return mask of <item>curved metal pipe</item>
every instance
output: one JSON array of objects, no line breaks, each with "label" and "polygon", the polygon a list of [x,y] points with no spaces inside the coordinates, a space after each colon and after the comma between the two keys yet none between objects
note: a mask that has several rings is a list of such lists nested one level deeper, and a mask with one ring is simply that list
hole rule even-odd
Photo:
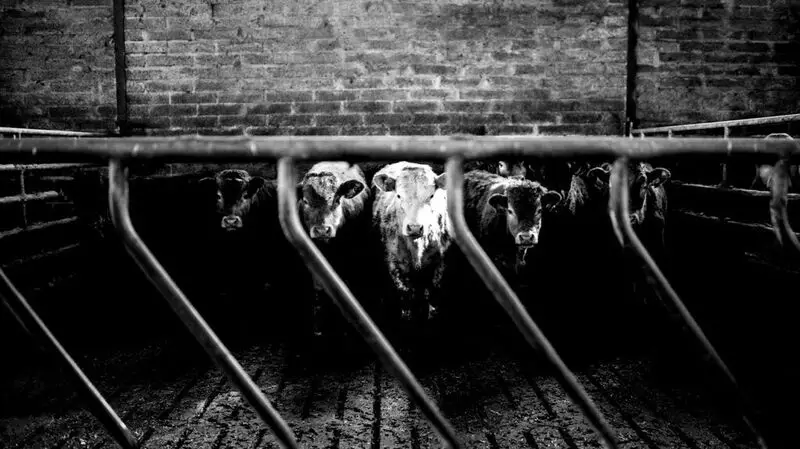
[{"label": "curved metal pipe", "polygon": [[297,250],[311,271],[334,301],[345,317],[356,329],[379,358],[387,370],[398,379],[413,402],[417,405],[439,434],[453,449],[462,447],[457,438],[454,429],[427,395],[413,374],[373,322],[349,289],[312,241],[302,226],[297,208],[296,178],[294,160],[285,157],[278,160],[278,188],[280,224],[287,239]]},{"label": "curved metal pipe", "polygon": [[140,445],[128,428],[85,374],[36,313],[24,297],[16,288],[1,268],[0,270],[0,299],[24,330],[33,338],[38,341],[44,350],[51,349],[64,365],[67,371],[79,385],[80,389],[86,396],[90,410],[110,433],[119,445],[124,448],[137,449]]},{"label": "curved metal pipe", "polygon": [[755,427],[750,418],[749,407],[733,375],[703,332],[637,236],[628,219],[629,215],[629,195],[627,158],[618,158],[613,165],[610,180],[609,214],[615,234],[623,248],[630,247],[643,262],[646,267],[649,281],[654,288],[659,299],[664,303],[664,295],[669,301],[670,305],[676,309],[682,320],[708,356],[711,361],[720,371],[737,397],[739,407],[743,420],[755,437],[760,447],[766,449],[767,445],[760,433]]},{"label": "curved metal pipe", "polygon": [[557,379],[573,401],[581,410],[598,433],[606,446],[610,448],[617,448],[618,444],[613,430],[602,414],[587,394],[578,380],[561,359],[556,351],[530,316],[524,306],[470,231],[464,215],[464,198],[463,189],[464,177],[462,157],[452,157],[446,162],[448,212],[455,239],[461,249],[483,281],[523,335],[526,340],[533,348],[541,351],[547,359],[556,369]]},{"label": "curved metal pipe", "polygon": [[233,385],[251,405],[259,416],[273,431],[278,439],[285,448],[300,449],[291,429],[274,408],[261,390],[253,381],[177,286],[137,234],[129,213],[129,196],[128,171],[118,159],[111,159],[109,163],[109,202],[112,221],[128,251],[137,264],[168,302],[170,306],[206,351],[217,366],[226,374]]}]

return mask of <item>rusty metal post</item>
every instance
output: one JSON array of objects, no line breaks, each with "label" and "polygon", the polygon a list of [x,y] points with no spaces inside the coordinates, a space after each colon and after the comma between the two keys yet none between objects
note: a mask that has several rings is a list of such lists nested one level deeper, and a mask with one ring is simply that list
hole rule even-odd
[{"label": "rusty metal post", "polygon": [[561,359],[556,351],[533,320],[515,293],[469,230],[464,214],[464,203],[463,186],[464,182],[463,157],[452,157],[446,162],[448,212],[456,242],[469,260],[475,270],[520,331],[527,342],[535,349],[541,351],[546,358],[556,369],[556,377],[567,393],[599,434],[605,445],[610,448],[618,448],[614,431],[573,374]]},{"label": "rusty metal post", "polygon": [[703,332],[637,236],[631,225],[629,218],[629,196],[627,159],[623,157],[616,160],[612,168],[610,180],[609,214],[615,234],[623,248],[630,246],[637,256],[643,261],[648,273],[648,280],[654,288],[660,301],[666,304],[664,299],[665,295],[671,306],[676,309],[683,322],[688,328],[710,360],[722,374],[732,391],[736,396],[737,402],[743,421],[752,433],[761,448],[766,449],[766,443],[761,435],[752,422],[750,408],[733,375]]},{"label": "rusty metal post", "polygon": [[398,379],[412,401],[417,405],[434,428],[452,449],[462,447],[451,425],[427,394],[404,362],[389,343],[333,268],[314,244],[302,226],[297,208],[296,178],[294,161],[290,158],[281,158],[278,162],[278,188],[280,224],[287,239],[297,250],[313,274],[320,282],[328,294],[335,302],[345,317],[356,329],[379,358],[385,368]]},{"label": "rusty metal post", "polygon": [[85,374],[36,313],[24,297],[16,288],[4,272],[0,268],[0,298],[7,308],[27,334],[37,341],[43,350],[51,350],[56,354],[58,359],[77,383],[88,402],[90,410],[108,431],[120,446],[127,449],[137,449],[140,445],[128,428]]},{"label": "rusty metal post", "polygon": [[255,410],[258,415],[273,431],[283,446],[288,448],[299,449],[299,445],[288,425],[274,408],[261,390],[247,374],[235,358],[224,345],[146,246],[136,232],[129,213],[129,196],[128,173],[120,160],[111,159],[109,163],[109,198],[111,218],[126,248],[137,264],[168,302],[170,306],[206,351],[217,366],[226,374],[233,385]]}]

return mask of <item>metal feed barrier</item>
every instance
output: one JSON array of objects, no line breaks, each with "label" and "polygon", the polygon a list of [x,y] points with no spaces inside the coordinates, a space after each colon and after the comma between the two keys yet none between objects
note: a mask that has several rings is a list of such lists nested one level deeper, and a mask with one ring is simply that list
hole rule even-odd
[{"label": "metal feed barrier", "polygon": [[[767,445],[751,421],[751,412],[730,372],[632,230],[628,219],[627,161],[699,153],[720,157],[734,153],[747,155],[763,161],[783,157],[779,166],[800,149],[793,140],[681,138],[636,139],[621,137],[421,137],[211,137],[187,136],[167,138],[52,138],[0,139],[0,161],[45,162],[107,161],[109,165],[109,202],[115,227],[133,258],[170,304],[177,315],[285,447],[299,448],[291,429],[210,328],[137,235],[128,211],[129,186],[125,162],[132,159],[193,162],[213,159],[231,161],[278,159],[279,213],[282,230],[350,322],[357,329],[387,369],[397,377],[408,394],[449,447],[462,448],[455,431],[347,287],[302,228],[296,204],[295,160],[446,160],[448,209],[457,244],[530,345],[541,351],[556,369],[559,382],[595,429],[606,447],[618,448],[614,431],[545,337],[467,227],[463,209],[463,160],[502,157],[616,157],[611,176],[609,215],[620,244],[631,247],[644,262],[657,292],[678,308],[681,317],[737,396],[741,416],[762,448]],[[137,448],[139,443],[1,270],[0,297],[29,335],[40,337],[65,363],[91,401],[94,413],[123,448]],[[786,171],[779,168],[773,190],[773,208],[786,216]],[[788,222],[784,222],[785,231],[793,235]]]}]

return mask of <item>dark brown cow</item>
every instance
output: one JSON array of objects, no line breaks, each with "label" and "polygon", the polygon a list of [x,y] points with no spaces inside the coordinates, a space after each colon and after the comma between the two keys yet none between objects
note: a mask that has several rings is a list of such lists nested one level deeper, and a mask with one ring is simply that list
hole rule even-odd
[{"label": "dark brown cow", "polygon": [[[365,237],[368,232],[369,214],[367,210],[371,194],[360,166],[344,162],[321,162],[316,164],[308,171],[299,185],[298,204],[302,221],[307,232],[348,286],[365,281],[360,266],[352,261],[363,261]],[[313,333],[318,336],[323,333],[322,321],[329,312],[332,301],[325,297],[322,287],[314,277],[315,294],[313,308]],[[359,291],[355,288],[354,293],[359,296]]]},{"label": "dark brown cow", "polygon": [[[217,213],[221,214],[221,229],[228,231],[241,230],[244,226],[245,218],[256,218],[257,214],[251,214],[251,209],[257,210],[264,202],[270,208],[277,205],[276,192],[276,187],[274,183],[268,183],[264,178],[257,176],[251,176],[246,170],[227,169],[218,173],[213,177],[207,177],[200,180],[201,185],[207,186],[211,189],[216,190],[216,207]],[[273,215],[277,211],[271,211]]]},{"label": "dark brown cow", "polygon": [[520,268],[525,265],[525,257],[528,251],[539,243],[539,238],[542,225],[542,209],[551,209],[562,200],[561,194],[548,189],[540,184],[520,177],[507,177],[478,170],[465,174],[465,214],[468,224],[478,240],[497,265],[512,273],[519,273]]},{"label": "dark brown cow", "polygon": [[449,220],[446,205],[445,174],[436,175],[429,165],[406,162],[399,162],[388,165],[376,173],[372,182],[376,190],[373,209],[373,228],[378,234],[381,242],[389,277],[398,296],[401,317],[406,319],[425,320],[435,315],[439,300],[445,255],[452,242]]}]

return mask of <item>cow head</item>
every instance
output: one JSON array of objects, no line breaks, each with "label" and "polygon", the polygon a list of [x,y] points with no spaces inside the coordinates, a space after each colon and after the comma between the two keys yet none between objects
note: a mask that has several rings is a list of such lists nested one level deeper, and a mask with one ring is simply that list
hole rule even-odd
[{"label": "cow head", "polygon": [[361,180],[348,180],[343,182],[331,172],[319,172],[317,173],[309,173],[298,187],[299,204],[300,214],[304,224],[308,230],[310,237],[317,241],[326,242],[334,238],[344,222],[344,213],[342,203],[342,199],[352,199],[362,192],[366,186]]},{"label": "cow head", "polygon": [[442,209],[436,207],[439,202],[445,199],[446,192],[445,188],[446,174],[437,175],[430,169],[414,167],[404,167],[396,178],[384,173],[376,175],[373,181],[379,190],[387,194],[393,194],[398,207],[398,223],[400,227],[400,234],[409,239],[414,240],[421,238],[428,233],[433,226],[438,226]]},{"label": "cow head", "polygon": [[526,177],[527,173],[527,168],[524,162],[520,160],[498,160],[497,174],[505,177],[516,176]]},{"label": "cow head", "polygon": [[242,217],[246,215],[250,208],[255,195],[266,183],[266,179],[259,177],[251,177],[246,170],[228,169],[220,172],[214,177],[207,177],[200,180],[201,185],[209,186],[209,189],[215,190],[216,196],[216,212],[222,215],[221,228],[227,231],[234,231],[243,228]]},{"label": "cow head", "polygon": [[492,194],[488,201],[489,205],[494,208],[497,213],[504,215],[508,234],[513,237],[516,245],[523,247],[531,247],[537,244],[541,227],[542,208],[550,209],[561,201],[562,195],[555,191],[549,191],[544,187],[534,182],[521,180],[518,184],[509,186],[504,192]]},{"label": "cow head", "polygon": [[671,179],[671,173],[668,169],[660,167],[654,168],[649,164],[641,162],[635,165],[629,175],[629,198],[630,220],[632,225],[642,225],[645,220],[645,215],[655,211],[649,210],[657,206],[656,201],[657,194],[656,190],[660,188]]}]

